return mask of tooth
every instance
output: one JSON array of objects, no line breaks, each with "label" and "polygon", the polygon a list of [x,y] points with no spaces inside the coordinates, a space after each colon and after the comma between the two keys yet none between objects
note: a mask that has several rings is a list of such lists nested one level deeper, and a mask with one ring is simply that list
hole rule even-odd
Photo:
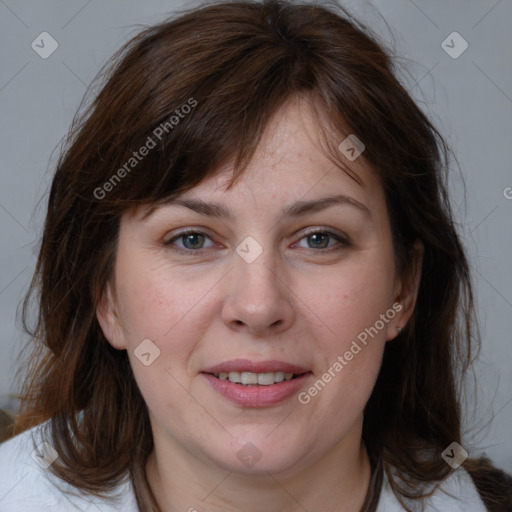
[{"label": "tooth", "polygon": [[242,372],[241,375],[241,383],[245,385],[254,385],[258,383],[258,376],[256,373],[246,372]]},{"label": "tooth", "polygon": [[270,385],[274,384],[274,374],[273,372],[269,372],[267,373],[261,373],[257,374],[257,383],[260,385]]},{"label": "tooth", "polygon": [[221,372],[218,374],[214,374],[221,380],[228,380],[234,383],[240,383],[244,385],[261,385],[266,386],[292,379],[294,374],[292,373],[286,373],[281,371],[275,372],[266,372],[260,373],[231,371],[233,372]]},{"label": "tooth", "polygon": [[230,382],[239,383],[241,382],[241,376],[240,372],[229,372],[228,377]]},{"label": "tooth", "polygon": [[285,376],[284,372],[281,372],[279,371],[274,373],[274,381],[277,383],[281,382],[284,380]]}]

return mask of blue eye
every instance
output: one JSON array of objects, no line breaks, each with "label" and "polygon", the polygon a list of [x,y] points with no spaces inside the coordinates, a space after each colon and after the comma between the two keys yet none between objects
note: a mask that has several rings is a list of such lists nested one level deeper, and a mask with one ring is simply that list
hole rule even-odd
[{"label": "blue eye", "polygon": [[[341,236],[327,231],[311,231],[301,238],[299,242],[306,239],[308,246],[305,248],[315,251],[319,251],[323,249],[323,252],[329,252],[333,250],[339,250],[350,246],[350,242]],[[330,244],[330,240],[333,240],[338,243]],[[340,245],[342,247],[336,247]]]},{"label": "blue eye", "polygon": [[332,247],[332,245],[329,245],[329,240],[335,239],[339,242],[343,241],[337,236],[332,233],[326,232],[317,231],[308,234],[300,240],[306,240],[309,242],[307,247],[315,250],[320,249],[328,249]]},{"label": "blue eye", "polygon": [[182,241],[184,247],[171,247],[178,252],[185,253],[194,252],[198,252],[204,248],[204,238],[210,238],[206,234],[198,231],[189,230],[180,233],[165,243],[166,246],[173,246],[176,241]]},{"label": "blue eye", "polygon": [[[330,252],[334,250],[340,250],[350,246],[350,242],[345,238],[332,232],[317,230],[308,233],[299,240],[299,244],[303,240],[307,240],[307,245],[306,249],[316,252]],[[209,248],[204,246],[206,239],[213,241],[208,235],[202,232],[193,230],[187,230],[178,234],[163,244],[173,249],[172,250],[181,254],[190,254],[194,252],[199,253]],[[177,245],[177,242],[181,242],[182,245]],[[330,243],[334,239],[334,244]]]}]

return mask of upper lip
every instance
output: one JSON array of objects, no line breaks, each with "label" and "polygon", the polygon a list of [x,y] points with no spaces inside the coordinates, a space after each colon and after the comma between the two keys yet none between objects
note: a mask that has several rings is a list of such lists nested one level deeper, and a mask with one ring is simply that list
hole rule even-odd
[{"label": "upper lip", "polygon": [[217,374],[223,372],[246,372],[257,373],[280,372],[298,374],[302,374],[310,371],[298,365],[276,360],[258,361],[253,361],[246,359],[235,359],[229,361],[223,362],[203,370],[203,373],[208,373]]}]

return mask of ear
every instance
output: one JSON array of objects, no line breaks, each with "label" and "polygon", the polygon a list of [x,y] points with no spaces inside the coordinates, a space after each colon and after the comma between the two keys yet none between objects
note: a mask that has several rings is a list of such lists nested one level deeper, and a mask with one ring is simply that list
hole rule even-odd
[{"label": "ear", "polygon": [[116,305],[112,293],[110,283],[107,283],[103,292],[99,303],[96,310],[96,315],[101,328],[105,337],[112,346],[118,350],[122,350],[126,349],[126,344],[123,330],[119,321],[116,309]]},{"label": "ear", "polygon": [[397,279],[394,288],[394,299],[392,309],[397,313],[387,326],[387,341],[394,339],[406,325],[414,311],[422,275],[422,268],[424,249],[424,245],[420,240],[416,240],[414,244],[411,256],[412,260],[409,273],[401,279]]}]

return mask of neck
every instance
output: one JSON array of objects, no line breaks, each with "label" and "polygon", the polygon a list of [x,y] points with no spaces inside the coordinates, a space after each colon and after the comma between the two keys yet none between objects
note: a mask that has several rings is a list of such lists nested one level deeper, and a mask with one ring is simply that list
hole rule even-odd
[{"label": "neck", "polygon": [[359,431],[358,442],[354,442],[352,433],[344,438],[327,453],[308,467],[279,473],[245,474],[225,470],[213,463],[206,463],[189,454],[175,440],[155,445],[155,449],[149,457],[146,469],[151,488],[161,509],[167,511],[223,512],[227,510],[252,510],[255,504],[269,512],[302,512],[306,510],[320,510],[342,512],[360,512],[366,496],[371,476],[371,470],[368,456]]}]

